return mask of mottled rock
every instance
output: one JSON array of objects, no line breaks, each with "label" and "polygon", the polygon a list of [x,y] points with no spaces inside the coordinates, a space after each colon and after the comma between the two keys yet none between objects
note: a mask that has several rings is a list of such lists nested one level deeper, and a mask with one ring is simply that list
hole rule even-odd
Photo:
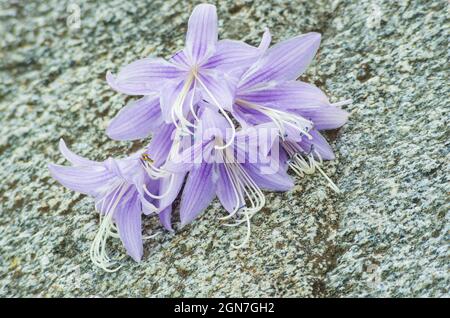
[{"label": "mottled rock", "polygon": [[[183,45],[187,19],[195,3],[171,0],[126,2],[114,0],[98,3],[79,1],[64,2],[54,0],[28,3],[13,0],[0,5],[0,114],[0,296],[303,296],[448,296],[449,186],[448,74],[446,1],[335,0],[327,1],[219,1],[220,37],[239,38],[256,45],[265,27],[270,27],[275,42],[303,32],[318,31],[324,35],[321,49],[314,63],[303,77],[326,91],[334,102],[351,97],[355,102],[345,108],[353,114],[345,128],[329,134],[338,159],[325,165],[326,171],[342,190],[342,194],[334,194],[319,175],[297,178],[295,189],[287,193],[267,194],[267,207],[254,217],[251,244],[247,249],[235,250],[229,245],[246,233],[244,228],[225,228],[218,219],[225,213],[216,200],[198,221],[172,234],[164,232],[154,218],[146,218],[145,231],[162,233],[145,243],[144,260],[138,264],[126,258],[120,271],[109,275],[92,266],[88,253],[98,222],[91,199],[67,190],[51,179],[46,168],[48,162],[64,163],[57,149],[58,139],[63,137],[76,152],[96,160],[129,154],[147,141],[132,143],[110,141],[103,133],[107,123],[130,98],[113,92],[103,79],[107,70],[116,71],[120,66],[147,55],[168,56]],[[110,246],[123,253],[120,243],[112,241]]]}]

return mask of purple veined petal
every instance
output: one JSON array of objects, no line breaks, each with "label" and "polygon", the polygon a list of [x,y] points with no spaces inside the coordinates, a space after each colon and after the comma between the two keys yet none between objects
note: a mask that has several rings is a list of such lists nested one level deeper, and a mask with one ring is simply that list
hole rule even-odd
[{"label": "purple veined petal", "polygon": [[186,49],[184,49],[177,52],[170,58],[170,62],[177,66],[179,68],[187,72],[189,71],[190,67],[189,62],[189,58],[186,53]]},{"label": "purple veined petal", "polygon": [[280,164],[285,172],[286,171],[287,171],[289,167],[289,156],[288,154],[282,146],[281,148],[281,143],[278,147],[277,152],[278,150],[278,157]]},{"label": "purple veined petal", "polygon": [[63,139],[60,139],[59,144],[59,149],[60,151],[67,160],[75,166],[88,166],[101,165],[101,163],[87,159],[76,154],[71,151],[66,145]]},{"label": "purple veined petal", "polygon": [[246,72],[240,82],[239,87],[243,89],[247,89],[261,83],[275,81],[295,80],[302,74],[312,60],[319,47],[320,41],[320,34],[312,32],[295,37],[284,41],[268,49],[265,55]]},{"label": "purple veined petal", "polygon": [[221,203],[226,210],[231,213],[238,207],[244,206],[245,204],[242,197],[238,195],[236,191],[241,191],[241,188],[237,189],[232,182],[225,166],[225,164],[216,164],[217,179],[216,183],[217,191],[217,195]]},{"label": "purple veined petal", "polygon": [[205,210],[214,198],[215,194],[215,187],[212,176],[213,165],[204,163],[190,172],[183,191],[180,207],[180,214],[181,226],[184,226],[194,220],[199,214]]},{"label": "purple veined petal", "polygon": [[199,83],[198,87],[202,94],[203,99],[210,103],[214,107],[221,108],[227,110],[231,110],[232,105],[234,98],[234,88],[232,80],[227,80],[223,77],[225,76],[214,70],[209,70],[201,73],[198,79]]},{"label": "purple veined petal", "polygon": [[184,150],[179,154],[174,157],[170,160],[164,165],[164,169],[170,172],[177,173],[186,172],[191,169],[196,165],[209,161],[214,145],[213,141],[207,140],[205,141],[201,140]]},{"label": "purple veined petal", "polygon": [[347,122],[349,115],[347,111],[341,109],[341,108],[330,105],[328,106],[323,106],[314,108],[310,108],[300,109],[295,112],[305,118],[312,121],[314,123],[314,127],[318,130],[325,130],[334,129],[338,128],[342,126]]},{"label": "purple veined petal", "polygon": [[210,105],[206,103],[201,103],[201,105],[207,105],[204,107],[202,107],[202,111],[200,116],[200,120],[197,125],[197,128],[194,134],[195,138],[205,141],[207,140],[211,140],[216,137],[223,139],[227,138],[227,130],[232,128],[228,122],[219,112],[216,107]]},{"label": "purple veined petal", "polygon": [[115,220],[121,240],[127,252],[134,260],[138,262],[141,260],[143,253],[142,230],[141,209],[139,201],[136,194],[131,198],[119,206],[114,214]]},{"label": "purple veined petal", "polygon": [[237,94],[236,98],[251,103],[284,110],[295,109],[315,108],[321,106],[328,106],[329,102],[327,96],[318,88],[310,84],[298,81],[289,81],[275,84],[269,83],[254,89],[240,90]]},{"label": "purple veined petal", "polygon": [[257,47],[252,46],[242,41],[232,40],[225,39],[217,42],[215,54],[209,58],[202,68],[211,68],[220,69],[228,73],[233,71],[233,69],[247,69],[262,56],[270,45],[271,37],[269,30],[266,28],[259,46]]},{"label": "purple veined petal", "polygon": [[306,138],[297,128],[290,125],[284,125],[284,138],[294,142],[299,142],[304,138]]},{"label": "purple veined petal", "polygon": [[247,44],[245,42],[234,40],[222,40],[217,43],[217,48],[215,54],[209,58],[207,62],[201,68],[208,69],[220,69],[228,72],[232,69],[237,68],[247,68],[259,58],[260,54],[260,50],[257,48]]},{"label": "purple veined petal", "polygon": [[309,153],[311,150],[311,146],[313,146],[313,149],[319,153],[322,159],[327,160],[331,160],[335,159],[334,153],[330,146],[326,140],[317,130],[312,130],[309,132],[312,137],[311,141],[305,136],[298,144],[305,153]]},{"label": "purple veined petal", "polygon": [[271,119],[266,116],[255,110],[244,107],[238,104],[234,104],[233,107],[232,113],[234,117],[240,124],[243,128],[247,127],[248,126],[253,126],[262,123],[271,121],[269,120]]},{"label": "purple veined petal", "polygon": [[178,97],[181,93],[185,82],[184,80],[173,81],[167,82],[163,87],[160,94],[160,102],[163,120],[168,124],[174,121],[172,114],[173,108]]},{"label": "purple veined petal", "polygon": [[186,52],[190,58],[192,64],[200,64],[209,56],[214,52],[218,37],[218,25],[216,9],[215,5],[205,4],[200,4],[195,7],[189,19],[186,40]]},{"label": "purple veined petal", "polygon": [[164,196],[159,200],[159,210],[163,210],[167,207],[172,205],[173,201],[177,198],[182,186],[186,175],[185,171],[180,173],[176,173],[171,176],[161,179],[160,184],[159,194]]},{"label": "purple veined petal", "polygon": [[49,164],[48,166],[51,176],[64,186],[72,190],[85,194],[93,196],[100,194],[116,176],[104,167],[96,165],[94,166],[80,166],[76,167],[55,165],[56,164]]},{"label": "purple veined petal", "polygon": [[167,230],[171,232],[174,232],[172,225],[171,219],[172,213],[172,205],[169,205],[169,206],[162,210],[159,214],[159,219],[162,226]]},{"label": "purple veined petal", "polygon": [[132,101],[123,108],[122,108],[109,125],[106,132],[111,139],[118,140],[133,140],[145,138],[152,132],[156,130],[162,123],[162,118],[158,95],[154,95],[152,96],[146,96],[136,101]]},{"label": "purple veined petal", "polygon": [[275,125],[271,122],[260,124],[253,126],[249,126],[237,133],[234,143],[234,151],[236,157],[240,163],[252,162],[255,163],[262,158],[266,158],[273,147],[273,144],[279,140],[279,132]]},{"label": "purple veined petal", "polygon": [[290,190],[294,185],[292,178],[288,175],[282,162],[279,162],[279,158],[274,158],[270,164],[264,166],[251,164],[245,164],[244,166],[248,174],[253,180],[261,189],[273,191],[280,191],[282,192]]},{"label": "purple veined petal", "polygon": [[161,126],[157,132],[153,136],[147,148],[146,152],[150,157],[153,161],[154,166],[159,167],[165,162],[172,146],[173,142],[173,134],[176,127],[172,124],[166,124]]},{"label": "purple veined petal", "polygon": [[233,110],[232,112],[236,119],[241,122],[246,123],[242,126],[253,126],[262,124],[267,123],[271,123],[274,121],[265,114],[258,110],[250,108],[237,102],[233,106]]},{"label": "purple veined petal", "polygon": [[130,95],[147,95],[159,92],[161,85],[164,81],[181,77],[185,72],[174,65],[160,58],[145,58],[133,62],[121,69],[117,76],[113,76],[109,71],[106,76],[106,80],[111,87],[118,92]]}]

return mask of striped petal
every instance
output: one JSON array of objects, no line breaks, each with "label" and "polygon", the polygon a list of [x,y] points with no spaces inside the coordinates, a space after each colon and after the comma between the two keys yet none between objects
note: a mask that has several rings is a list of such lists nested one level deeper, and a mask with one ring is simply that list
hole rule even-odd
[{"label": "striped petal", "polygon": [[298,111],[295,112],[299,114],[303,117],[313,122],[314,126],[317,130],[325,130],[334,129],[338,128],[342,126],[347,122],[349,114],[347,111],[341,109],[341,108],[330,105],[329,106],[325,106],[313,108],[296,110]]},{"label": "striped petal", "polygon": [[136,196],[128,200],[118,207],[118,209],[114,215],[120,238],[127,252],[134,260],[138,262],[141,260],[143,253],[142,230],[141,209],[140,203]]},{"label": "striped petal", "polygon": [[309,132],[312,137],[311,140],[305,137],[297,144],[303,149],[304,153],[309,153],[313,147],[314,150],[317,151],[324,160],[331,160],[335,159],[334,153],[327,141],[317,130],[312,130]]},{"label": "striped petal", "polygon": [[102,164],[85,158],[78,155],[72,152],[66,145],[63,139],[60,139],[59,144],[59,149],[65,158],[74,165],[78,166],[101,165]]},{"label": "striped petal", "polygon": [[153,131],[155,131],[162,123],[161,111],[159,101],[159,96],[146,96],[136,101],[131,102],[123,108],[120,111],[110,123],[106,132],[109,137],[115,140],[133,140],[145,138]]},{"label": "striped petal", "polygon": [[275,81],[295,80],[302,74],[312,60],[318,49],[320,42],[320,34],[312,32],[286,40],[268,49],[266,54],[246,72],[240,82],[239,87],[244,89],[252,87],[260,83]]},{"label": "striped petal", "polygon": [[216,164],[218,177],[216,182],[217,190],[217,195],[221,203],[226,210],[230,213],[234,211],[236,207],[241,207],[246,203],[238,196],[236,191],[242,189],[235,189],[233,184],[231,181],[230,177],[225,168],[225,164]]},{"label": "striped petal", "polygon": [[172,211],[172,205],[169,205],[168,207],[163,210],[159,213],[159,218],[161,225],[163,225],[164,228],[169,231],[172,232],[174,231],[172,225],[171,221]]},{"label": "striped petal", "polygon": [[200,167],[193,170],[189,173],[182,195],[180,209],[180,214],[181,226],[184,226],[192,221],[202,212],[206,209],[213,199],[215,195],[215,187],[213,182],[212,173],[213,165],[204,163]]},{"label": "striped petal", "polygon": [[75,167],[58,165],[54,164],[49,164],[48,166],[51,176],[63,185],[68,188],[75,191],[93,196],[100,194],[105,187],[116,176],[103,166],[79,166]]},{"label": "striped petal", "polygon": [[145,58],[133,62],[121,69],[117,76],[115,76],[109,72],[107,73],[106,78],[109,85],[115,90],[121,93],[131,95],[149,95],[159,91],[161,87],[161,83],[167,80],[174,79],[180,77],[184,72],[174,65],[160,58]]},{"label": "striped petal", "polygon": [[218,36],[217,15],[215,6],[208,4],[200,4],[195,7],[189,19],[186,40],[186,47],[187,53],[190,57],[192,63],[197,64],[201,63],[203,61],[214,52]]}]

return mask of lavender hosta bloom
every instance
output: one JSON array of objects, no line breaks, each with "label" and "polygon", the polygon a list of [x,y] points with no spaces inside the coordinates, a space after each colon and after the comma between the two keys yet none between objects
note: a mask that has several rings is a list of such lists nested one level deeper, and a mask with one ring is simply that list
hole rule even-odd
[{"label": "lavender hosta bloom", "polygon": [[75,154],[69,150],[61,138],[59,146],[61,153],[73,166],[63,166],[49,163],[49,169],[52,177],[69,189],[94,197],[96,210],[100,213],[101,218],[100,227],[91,246],[90,255],[93,263],[107,271],[113,271],[119,268],[111,269],[113,263],[106,253],[106,245],[108,237],[119,237],[129,255],[136,261],[140,261],[143,253],[141,214],[153,214],[157,209],[152,199],[147,196],[143,190],[144,186],[148,187],[155,191],[157,185],[151,182],[143,168],[141,157],[138,153],[124,159],[116,159],[110,158],[103,162],[97,162],[86,159]]},{"label": "lavender hosta bloom", "polygon": [[264,55],[245,72],[237,85],[233,110],[233,114],[243,127],[271,121],[278,127],[282,141],[282,146],[291,158],[291,166],[297,174],[312,173],[317,168],[327,179],[334,190],[338,189],[319,167],[323,159],[330,159],[334,157],[330,148],[326,141],[317,130],[338,128],[347,121],[348,113],[339,107],[351,101],[331,104],[325,94],[315,86],[294,80],[303,73],[313,58],[318,49],[320,42],[320,33],[309,33],[282,42],[268,49]]},{"label": "lavender hosta bloom", "polygon": [[[256,48],[239,41],[223,40],[218,42],[217,17],[215,5],[201,4],[195,7],[188,23],[185,48],[177,53],[168,61],[157,58],[145,58],[134,62],[122,69],[116,77],[109,73],[107,75],[107,81],[115,89],[120,92],[131,95],[151,95],[159,92],[162,112],[162,116],[167,123],[171,122],[181,129],[184,133],[190,133],[195,126],[187,117],[190,113],[197,120],[195,106],[201,98],[209,101],[211,105],[219,110],[234,129],[232,122],[225,110],[231,108],[234,86],[230,83],[237,82],[229,77],[233,70],[247,67],[257,59],[270,41],[267,34],[263,39],[260,47]],[[142,134],[134,134],[132,138],[137,138]],[[144,129],[139,131],[145,133]]]},{"label": "lavender hosta bloom", "polygon": [[[271,168],[269,162],[262,162],[262,159],[268,159],[267,154],[276,138],[269,136],[260,137],[260,131],[272,127],[266,125],[237,132],[231,146],[226,148],[220,148],[226,141],[225,135],[230,126],[220,114],[205,107],[201,117],[201,124],[202,136],[190,147],[184,150],[175,161],[166,165],[166,169],[174,171],[190,171],[181,198],[180,213],[181,225],[183,226],[194,220],[210,203],[216,195],[224,207],[230,214],[225,219],[235,216],[243,217],[231,226],[246,222],[248,229],[246,239],[238,247],[244,246],[250,237],[250,220],[265,204],[265,197],[261,189],[276,191],[288,191],[293,185],[292,180],[278,164]],[[261,173],[262,168],[268,168],[265,173]]]}]

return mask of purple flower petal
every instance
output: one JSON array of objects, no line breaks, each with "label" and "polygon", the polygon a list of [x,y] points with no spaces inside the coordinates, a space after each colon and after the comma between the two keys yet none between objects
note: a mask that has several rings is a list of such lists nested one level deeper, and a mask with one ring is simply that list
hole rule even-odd
[{"label": "purple flower petal", "polygon": [[220,69],[224,71],[229,71],[234,68],[239,68],[248,67],[258,59],[261,51],[257,48],[247,44],[245,42],[233,40],[222,40],[217,43],[216,53],[201,67],[211,69]]},{"label": "purple flower petal", "polygon": [[153,135],[146,152],[154,162],[153,163],[156,167],[160,167],[166,160],[172,146],[173,142],[173,134],[175,126],[171,124],[167,124],[161,126],[157,132]]},{"label": "purple flower petal", "polygon": [[273,167],[268,165],[263,168],[267,168],[263,170],[261,166],[250,164],[245,164],[244,166],[248,174],[254,181],[259,187],[265,190],[276,191],[287,191],[291,189],[294,185],[291,177],[287,173],[282,163],[273,160]]},{"label": "purple flower petal", "polygon": [[[164,196],[160,199],[159,204],[159,210],[163,210],[167,207],[172,205],[173,201],[177,198],[182,186],[185,179],[186,173],[182,172],[183,173],[177,173],[170,177],[165,178],[160,181],[160,186],[159,193],[160,195],[164,194]],[[174,178],[171,181],[170,178]]]},{"label": "purple flower petal", "polygon": [[94,165],[88,166],[78,166],[74,167],[70,166],[63,166],[52,164],[47,165],[51,175],[51,176],[63,185],[68,188],[75,191],[93,196],[100,194],[102,189],[116,176],[103,166]]},{"label": "purple flower petal", "polygon": [[224,79],[224,75],[212,70],[208,70],[207,72],[205,71],[198,75],[201,82],[199,88],[202,92],[202,97],[216,108],[222,108],[226,110],[230,110],[233,102],[234,96],[234,92],[233,81]]},{"label": "purple flower petal", "polygon": [[131,102],[123,108],[120,111],[110,123],[106,132],[111,139],[120,140],[134,140],[148,137],[148,135],[162,124],[161,110],[159,103],[159,96],[155,95],[153,96],[146,96],[136,101]]},{"label": "purple flower petal", "polygon": [[240,207],[245,204],[240,197],[236,195],[235,188],[227,172],[224,164],[216,164],[218,177],[216,182],[217,190],[217,195],[220,201],[223,206],[229,213],[233,212],[236,207]]},{"label": "purple flower petal", "polygon": [[240,90],[237,94],[237,98],[254,104],[266,106],[282,110],[297,109],[302,109],[311,107],[328,106],[329,102],[327,96],[318,88],[310,84],[298,81],[290,81],[273,85],[267,84],[256,89]]},{"label": "purple flower petal", "polygon": [[148,95],[159,91],[161,87],[161,83],[166,80],[178,78],[186,72],[181,70],[172,64],[160,58],[145,58],[133,62],[130,64],[122,68],[116,77],[108,72],[106,76],[106,79],[109,85],[118,92],[130,95]]},{"label": "purple flower petal", "polygon": [[66,145],[63,139],[60,139],[59,144],[59,149],[65,158],[75,166],[97,165],[101,165],[102,164],[85,158],[78,155],[72,152]]},{"label": "purple flower petal", "polygon": [[179,81],[171,81],[166,83],[162,89],[160,93],[160,101],[163,120],[167,123],[172,123],[174,119],[172,116],[172,111],[175,103],[183,88],[185,81],[181,80]]},{"label": "purple flower petal", "polygon": [[310,120],[314,123],[314,127],[318,130],[322,130],[335,129],[340,127],[346,123],[348,119],[349,113],[343,109],[330,105],[329,106],[325,106],[313,108],[301,109],[297,110],[296,112],[306,119]]},{"label": "purple flower petal", "polygon": [[134,260],[138,262],[141,260],[143,253],[142,232],[141,209],[139,201],[135,195],[135,198],[131,198],[118,207],[118,210],[114,213],[115,221],[117,225],[120,238],[123,243],[128,255],[130,255]]},{"label": "purple flower petal", "polygon": [[326,140],[317,130],[312,130],[308,133],[313,137],[310,141],[306,136],[297,144],[303,149],[305,153],[309,153],[311,150],[312,145],[313,149],[319,153],[323,160],[331,160],[335,159],[334,153],[330,146]]},{"label": "purple flower petal", "polygon": [[214,52],[216,43],[218,38],[217,17],[216,9],[214,5],[206,4],[200,4],[195,7],[189,19],[186,40],[186,50],[191,59],[191,63],[198,64],[202,62],[208,56]]},{"label": "purple flower petal", "polygon": [[172,205],[170,205],[167,207],[159,213],[159,217],[161,225],[163,225],[164,228],[169,231],[172,232],[174,231],[172,225],[171,221],[172,209]]},{"label": "purple flower petal", "polygon": [[284,41],[268,49],[266,54],[246,72],[240,82],[239,86],[243,89],[249,88],[261,83],[275,81],[294,80],[301,75],[312,60],[318,49],[320,42],[320,34],[312,32],[307,34],[301,35]]},{"label": "purple flower petal", "polygon": [[202,140],[187,148],[173,158],[164,165],[164,169],[168,171],[176,173],[185,172],[189,171],[193,167],[202,163],[203,162],[208,162],[210,159],[211,153],[214,146],[214,143],[208,140]]},{"label": "purple flower petal", "polygon": [[215,186],[212,177],[212,171],[213,165],[204,163],[200,167],[193,170],[189,173],[182,195],[180,209],[180,213],[181,227],[193,221],[204,209],[206,209],[213,199],[215,195]]}]

